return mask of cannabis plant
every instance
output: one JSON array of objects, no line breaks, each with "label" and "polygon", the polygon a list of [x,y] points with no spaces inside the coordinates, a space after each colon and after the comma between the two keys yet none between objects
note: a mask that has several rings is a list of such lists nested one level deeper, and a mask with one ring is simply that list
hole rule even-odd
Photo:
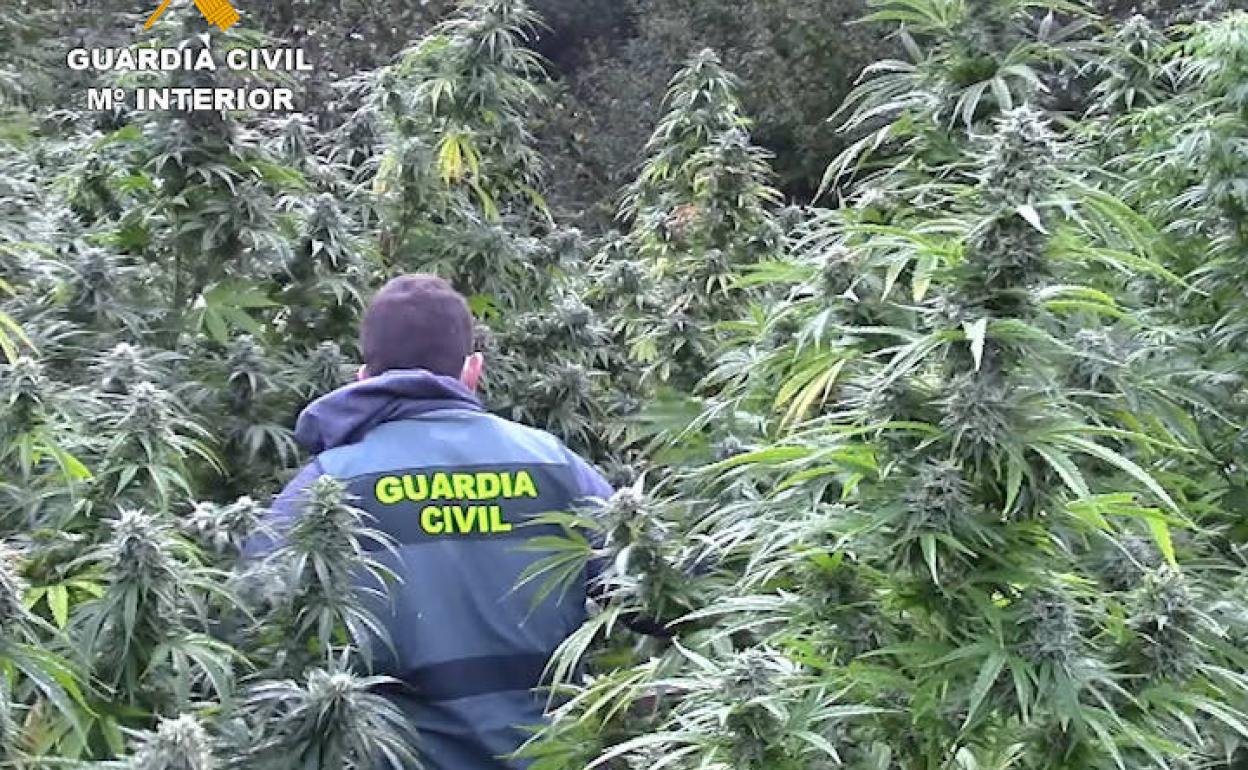
[{"label": "cannabis plant", "polygon": [[313,767],[364,770],[380,767],[396,770],[421,766],[413,748],[416,742],[410,723],[398,707],[371,690],[386,681],[381,678],[361,678],[335,666],[309,670],[304,681],[275,681],[257,685],[248,695],[246,710],[248,721],[257,727],[258,742],[239,745],[232,766],[251,768]]},{"label": "cannabis plant", "polygon": [[[715,338],[713,324],[739,316],[741,305],[752,298],[737,285],[736,274],[745,266],[769,257],[778,248],[780,233],[771,213],[780,196],[769,184],[768,154],[751,144],[747,131],[749,123],[739,107],[736,78],[723,69],[714,51],[704,50],[691,58],[672,81],[665,114],[646,145],[647,157],[636,181],[625,191],[619,217],[630,224],[625,244],[626,256],[641,262],[652,275],[641,321],[633,323],[627,344],[631,355],[646,367],[643,375],[661,382],[671,379],[682,390],[692,390],[704,373]],[[604,271],[617,270],[615,256],[600,257]],[[627,319],[629,295],[614,298]]]},{"label": "cannabis plant", "polygon": [[[279,579],[281,596],[260,629],[261,643],[285,652],[285,670],[302,671],[305,665],[324,659],[331,650],[351,643],[369,660],[375,644],[390,644],[387,635],[368,606],[368,597],[384,598],[383,588],[394,584],[398,578],[369,552],[393,547],[385,535],[366,526],[364,512],[352,506],[343,483],[325,475],[309,486],[300,514],[287,531],[275,534],[280,544],[250,577],[254,580]],[[358,585],[362,575],[371,579],[372,587]]]},{"label": "cannabis plant", "polygon": [[224,590],[213,573],[202,567],[192,546],[178,538],[167,521],[138,510],[124,509],[111,524],[112,536],[97,554],[85,555],[84,560],[104,566],[105,586],[99,597],[83,605],[73,632],[88,655],[96,677],[107,687],[114,707],[140,706],[162,714],[189,705],[193,699],[209,693],[224,697],[232,688],[231,650],[207,635],[209,597],[219,596]]}]

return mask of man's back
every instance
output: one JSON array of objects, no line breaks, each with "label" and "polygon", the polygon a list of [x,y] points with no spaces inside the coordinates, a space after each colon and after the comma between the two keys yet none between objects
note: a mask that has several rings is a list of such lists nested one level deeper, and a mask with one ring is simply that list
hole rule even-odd
[{"label": "man's back", "polygon": [[390,694],[417,727],[422,755],[432,770],[497,770],[521,766],[498,758],[517,749],[527,735],[522,728],[541,724],[543,700],[533,691],[552,652],[585,619],[585,581],[535,603],[536,583],[517,588],[523,571],[544,555],[522,548],[528,538],[558,533],[552,526],[520,526],[539,513],[569,509],[579,498],[610,495],[610,488],[583,462],[548,434],[492,416],[452,380],[420,371],[394,371],[338,390],[310,407],[300,421],[301,441],[320,450],[314,469],[345,481],[358,506],[373,516],[372,526],[393,538],[396,552],[378,551],[371,555],[397,573],[404,582],[371,606],[388,631],[394,651],[378,645],[373,651],[376,671],[400,679],[405,686]]}]

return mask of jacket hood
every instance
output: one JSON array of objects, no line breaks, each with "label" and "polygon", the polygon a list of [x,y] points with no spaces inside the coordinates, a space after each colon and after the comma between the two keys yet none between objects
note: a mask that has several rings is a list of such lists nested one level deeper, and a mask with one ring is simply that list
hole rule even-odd
[{"label": "jacket hood", "polygon": [[484,410],[475,394],[455,378],[436,374],[422,369],[409,370],[393,370],[342,387],[318,399],[305,408],[298,418],[294,438],[306,450],[315,454],[358,441],[369,431],[382,423],[413,418],[428,412],[445,409]]}]

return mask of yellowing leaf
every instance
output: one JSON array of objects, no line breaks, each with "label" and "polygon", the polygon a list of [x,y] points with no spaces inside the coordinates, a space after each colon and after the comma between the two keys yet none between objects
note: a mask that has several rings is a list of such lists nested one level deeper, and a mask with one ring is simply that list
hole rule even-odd
[{"label": "yellowing leaf", "polygon": [[1162,554],[1170,565],[1177,567],[1177,561],[1169,527],[1165,520],[1159,516],[1149,516],[1146,520],[1153,538]]},{"label": "yellowing leaf", "polygon": [[841,359],[836,361],[804,387],[797,397],[792,403],[782,421],[782,426],[788,426],[804,418],[818,399],[821,403],[826,399],[828,391],[835,382],[846,363],[848,359]]},{"label": "yellowing leaf", "polygon": [[462,180],[469,171],[474,176],[479,176],[479,156],[468,133],[453,132],[448,134],[442,139],[438,154],[438,163],[440,175],[445,183],[451,184]]},{"label": "yellowing leaf", "polygon": [[458,135],[450,134],[443,138],[438,156],[439,171],[443,180],[448,183],[455,182],[462,178],[464,169],[463,151],[461,147]]}]

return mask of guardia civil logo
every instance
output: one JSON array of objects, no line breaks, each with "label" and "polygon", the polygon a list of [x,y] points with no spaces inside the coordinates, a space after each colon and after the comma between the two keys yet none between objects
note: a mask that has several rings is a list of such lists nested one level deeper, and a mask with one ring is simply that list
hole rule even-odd
[{"label": "guardia civil logo", "polygon": [[[229,0],[194,0],[195,5],[210,25],[216,25],[223,33],[239,21],[241,15],[234,7]],[[144,29],[150,29],[169,7],[173,0],[162,0],[159,6],[146,21],[144,25]]]},{"label": "guardia civil logo", "polygon": [[[313,69],[302,48],[262,48],[228,47],[218,52],[212,45],[211,36],[202,34],[202,44],[180,44],[176,47],[159,47],[159,38],[130,46],[103,48],[73,48],[67,52],[66,63],[71,71],[109,73],[134,72],[210,72],[224,69],[241,75],[209,85],[188,85],[173,79],[164,83],[145,81],[140,86],[126,87],[118,84],[89,86],[86,91],[86,109],[93,111],[110,111],[123,108],[140,112],[164,111],[229,113],[239,111],[288,113],[296,111],[295,90],[288,85],[273,86],[264,78],[250,78],[241,73],[264,72],[308,72]],[[192,0],[207,22],[225,32],[239,22],[241,16],[229,0]],[[143,26],[150,30],[173,4],[173,0],[159,0],[159,4]]]}]

